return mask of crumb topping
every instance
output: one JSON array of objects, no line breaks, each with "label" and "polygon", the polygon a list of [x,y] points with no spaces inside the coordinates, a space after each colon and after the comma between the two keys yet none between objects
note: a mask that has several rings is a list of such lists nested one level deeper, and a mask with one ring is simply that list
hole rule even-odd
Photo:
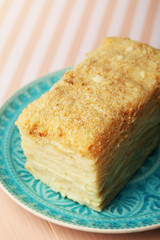
[{"label": "crumb topping", "polygon": [[137,112],[140,108],[144,106],[155,91],[160,88],[160,51],[145,44],[139,43],[126,38],[106,38],[98,49],[88,54],[85,60],[71,70],[66,72],[60,81],[53,85],[50,91],[46,93],[29,105],[21,114],[17,122],[19,129],[35,137],[43,138],[48,142],[57,142],[78,152],[84,155],[90,155],[94,157],[104,152],[108,145],[132,123],[135,121]]}]

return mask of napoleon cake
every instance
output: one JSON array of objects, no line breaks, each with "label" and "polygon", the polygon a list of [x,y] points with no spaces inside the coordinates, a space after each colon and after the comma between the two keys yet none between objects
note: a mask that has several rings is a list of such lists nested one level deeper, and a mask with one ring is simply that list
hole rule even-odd
[{"label": "napoleon cake", "polygon": [[27,158],[25,166],[33,176],[49,186],[54,191],[58,192],[79,203],[86,205],[95,210],[100,211],[112,200],[144,162],[146,158],[158,144],[160,140],[160,50],[151,47],[145,44],[133,41],[127,38],[121,38],[112,37],[104,39],[100,47],[87,55],[86,59],[69,71],[47,92],[38,99],[28,105],[20,115],[16,123],[20,131],[22,142],[22,147]]}]

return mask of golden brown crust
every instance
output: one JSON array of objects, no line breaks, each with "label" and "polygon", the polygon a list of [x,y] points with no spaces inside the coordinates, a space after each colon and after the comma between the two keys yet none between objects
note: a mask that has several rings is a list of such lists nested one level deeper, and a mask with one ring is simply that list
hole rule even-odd
[{"label": "golden brown crust", "polygon": [[88,54],[86,59],[70,71],[66,72],[60,81],[55,84],[49,92],[43,95],[37,100],[30,104],[23,112],[16,123],[21,131],[31,135],[36,138],[43,138],[48,142],[56,142],[61,145],[72,150],[80,153],[81,155],[95,158],[100,157],[118,136],[124,132],[130,124],[135,121],[137,112],[153,97],[160,94],[160,51],[147,45],[124,38],[106,38],[98,49]]}]

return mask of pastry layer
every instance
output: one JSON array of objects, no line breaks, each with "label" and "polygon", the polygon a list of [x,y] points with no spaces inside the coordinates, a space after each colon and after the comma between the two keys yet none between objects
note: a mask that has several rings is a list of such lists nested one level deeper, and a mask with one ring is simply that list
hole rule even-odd
[{"label": "pastry layer", "polygon": [[54,85],[51,90],[29,105],[22,113],[19,117],[16,123],[18,125],[22,138],[22,147],[27,158],[26,168],[38,179],[50,186],[54,191],[58,191],[63,195],[88,206],[98,211],[104,208],[122,188],[136,171],[143,163],[149,153],[153,150],[160,140],[160,51],[144,44],[122,38],[106,38],[98,49],[88,54],[85,60],[63,76],[61,80]]},{"label": "pastry layer", "polygon": [[49,186],[55,191],[82,204],[87,205],[93,209],[98,211],[102,210],[105,206],[122,188],[125,184],[136,171],[141,166],[148,155],[156,146],[160,140],[160,128],[159,123],[160,109],[152,103],[152,111],[149,110],[151,106],[146,107],[142,113],[139,113],[139,117],[125,133],[128,137],[121,136],[116,143],[113,144],[114,147],[106,154],[96,161],[90,161],[81,157],[81,156],[61,148],[53,144],[49,145],[43,140],[37,142],[29,135],[22,134],[22,146],[27,159],[26,168],[33,174],[35,178],[40,180]]}]

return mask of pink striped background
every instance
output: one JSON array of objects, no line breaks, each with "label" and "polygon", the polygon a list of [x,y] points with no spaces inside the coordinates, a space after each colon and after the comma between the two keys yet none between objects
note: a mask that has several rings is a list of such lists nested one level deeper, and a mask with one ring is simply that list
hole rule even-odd
[{"label": "pink striped background", "polygon": [[[23,86],[41,76],[54,71],[76,64],[82,60],[86,53],[98,47],[105,36],[124,36],[136,40],[148,43],[156,48],[160,48],[160,0],[0,0],[0,106],[16,91]],[[55,239],[59,240],[64,239],[103,239],[159,239],[160,233],[158,230],[149,234],[141,235],[121,235],[121,237],[117,235],[104,235],[81,233],[59,227],[44,221],[19,208],[0,190],[0,240],[24,239]],[[29,232],[26,238],[24,237],[23,232],[25,228],[25,223],[21,220],[24,219],[28,225]],[[21,227],[20,233],[15,233],[19,229],[18,225],[14,225],[14,218]],[[34,235],[33,233],[31,223],[34,225]],[[10,224],[8,227],[8,219],[10,219]],[[18,229],[15,232],[14,228]]]},{"label": "pink striped background", "polygon": [[24,85],[40,76],[48,73],[80,62],[84,58],[85,53],[99,46],[103,37],[110,36],[126,36],[132,39],[148,43],[153,46],[159,48],[160,46],[160,0],[59,0],[0,0],[0,86],[0,104],[2,104],[11,94]]}]

